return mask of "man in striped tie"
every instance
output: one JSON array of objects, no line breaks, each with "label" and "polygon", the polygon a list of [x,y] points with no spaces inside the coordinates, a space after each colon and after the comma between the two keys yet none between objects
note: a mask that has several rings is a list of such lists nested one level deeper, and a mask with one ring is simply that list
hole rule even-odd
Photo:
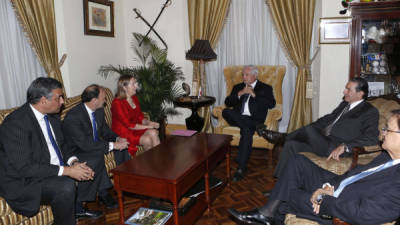
[{"label": "man in striped tie", "polygon": [[400,217],[400,142],[400,110],[395,110],[389,120],[386,127],[381,130],[384,140],[382,147],[386,150],[371,162],[366,165],[358,166],[342,175],[336,175],[319,167],[304,156],[299,154],[292,156],[283,175],[276,183],[267,203],[263,207],[246,212],[239,212],[233,209],[228,210],[235,218],[248,224],[282,224],[285,213],[291,213],[297,216],[317,221],[321,224],[332,224],[331,218],[336,217],[350,224],[375,225],[393,221]]},{"label": "man in striped tie", "polygon": [[86,161],[93,169],[95,173],[94,179],[89,182],[82,182],[78,183],[77,192],[77,198],[75,208],[77,218],[96,218],[102,215],[102,212],[87,209],[83,206],[83,202],[95,201],[97,195],[100,201],[108,208],[114,208],[118,207],[117,202],[113,199],[108,190],[113,186],[106,171],[104,159],[104,155],[113,150],[117,165],[131,157],[127,151],[128,143],[126,139],[120,138],[110,129],[106,122],[104,109],[105,99],[105,92],[103,87],[93,84],[84,89],[81,95],[82,103],[78,104],[68,112],[63,122],[63,129],[67,142],[76,149],[76,153],[82,161]]},{"label": "man in striped tie", "polygon": [[61,127],[61,123],[58,114],[64,102],[61,83],[54,79],[41,77],[33,81],[27,91],[27,103],[9,114],[0,127],[0,196],[4,197],[14,211],[28,217],[37,214],[41,204],[50,204],[54,217],[54,225],[72,225],[76,223],[74,215],[75,189],[75,181],[85,181],[93,179],[94,173],[84,162],[79,162],[73,151],[65,142]]}]

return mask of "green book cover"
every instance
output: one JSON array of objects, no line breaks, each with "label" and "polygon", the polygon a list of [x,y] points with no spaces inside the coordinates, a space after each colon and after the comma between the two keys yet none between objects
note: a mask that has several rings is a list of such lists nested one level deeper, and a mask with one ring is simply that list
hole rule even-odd
[{"label": "green book cover", "polygon": [[145,208],[142,207],[137,210],[135,214],[130,217],[125,223],[131,225],[162,225],[166,223],[172,215],[172,212],[160,210]]}]

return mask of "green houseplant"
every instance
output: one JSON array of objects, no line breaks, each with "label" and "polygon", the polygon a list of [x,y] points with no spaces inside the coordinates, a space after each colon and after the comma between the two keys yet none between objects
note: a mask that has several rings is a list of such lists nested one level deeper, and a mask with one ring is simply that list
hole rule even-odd
[{"label": "green houseplant", "polygon": [[[184,79],[182,70],[167,59],[167,49],[163,49],[159,48],[155,41],[138,33],[133,33],[133,39],[131,46],[136,56],[135,60],[139,62],[140,64],[136,66],[112,66],[114,65],[101,66],[98,72],[100,75],[106,78],[111,74],[127,75],[134,75],[140,87],[136,94],[139,100],[142,111],[148,113],[152,121],[156,121],[163,122],[168,115],[177,115],[178,112],[172,105],[174,99],[182,94],[180,89],[177,85],[177,81]],[[143,39],[141,47],[139,44]]]}]

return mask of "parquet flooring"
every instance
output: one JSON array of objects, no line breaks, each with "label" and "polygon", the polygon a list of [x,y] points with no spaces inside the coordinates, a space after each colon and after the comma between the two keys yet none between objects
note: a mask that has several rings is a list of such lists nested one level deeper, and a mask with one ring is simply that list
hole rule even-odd
[{"label": "parquet flooring", "polygon": [[[236,223],[232,221],[227,212],[228,208],[235,208],[241,211],[248,210],[263,205],[267,200],[262,193],[273,188],[274,180],[272,177],[273,169],[276,163],[276,157],[272,160],[267,160],[268,150],[264,149],[254,149],[251,155],[248,165],[248,172],[246,177],[242,180],[238,182],[231,182],[231,188],[227,187],[223,190],[212,204],[212,210],[208,213],[206,210],[203,215],[194,225],[235,225]],[[87,219],[79,220],[77,225],[111,225],[118,224],[119,218],[119,209],[107,210],[98,202],[88,203],[89,209],[94,209],[104,211],[105,215],[96,220]],[[131,215],[140,207],[144,206],[145,202],[145,198],[140,196],[136,196],[128,193],[124,193],[124,197],[125,215]],[[215,177],[224,177],[226,172],[226,164],[224,160],[216,169],[213,174]],[[231,170],[232,174],[236,169],[237,164],[233,160],[237,153],[237,148],[232,148]],[[268,164],[272,161],[272,165]]]}]

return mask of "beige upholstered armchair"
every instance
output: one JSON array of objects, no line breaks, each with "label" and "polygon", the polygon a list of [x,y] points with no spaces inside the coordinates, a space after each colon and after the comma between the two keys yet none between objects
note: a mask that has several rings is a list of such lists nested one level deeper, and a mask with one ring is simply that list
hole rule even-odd
[{"label": "beige upholstered armchair", "polygon": [[[258,66],[259,71],[258,80],[270,85],[273,89],[273,93],[276,101],[276,106],[268,112],[265,122],[267,129],[277,130],[278,126],[278,122],[282,116],[282,84],[286,69],[284,66],[273,66],[262,65]],[[213,109],[213,116],[218,117],[218,124],[215,129],[216,133],[233,135],[233,139],[230,145],[237,146],[239,142],[240,136],[240,132],[239,128],[230,126],[222,117],[222,111],[226,106],[218,106]],[[224,68],[224,75],[226,83],[226,95],[228,96],[231,92],[234,85],[242,82],[242,70],[243,66],[229,66]],[[263,138],[255,134],[253,137],[253,147],[259,148],[263,148],[272,149],[274,144],[268,142]],[[272,151],[270,151],[271,155],[272,157]]]},{"label": "beige upholstered armchair", "polygon": [[[342,174],[352,167],[355,167],[358,163],[363,165],[368,163],[378,155],[380,154],[381,147],[377,146],[366,146],[354,149],[353,150],[354,153],[352,158],[346,158],[342,159],[338,162],[334,160],[326,161],[326,157],[321,157],[309,152],[301,154],[305,155],[315,163],[321,167],[330,171],[337,174]],[[380,131],[384,126],[385,128],[387,122],[391,115],[391,111],[396,109],[400,109],[400,105],[395,101],[382,98],[375,98],[368,101],[379,110],[379,127]],[[285,225],[318,225],[318,223],[310,220],[299,218],[292,214],[287,214],[285,220]],[[334,218],[334,224],[338,225],[341,224],[343,225],[348,224],[338,219]],[[383,224],[385,225],[394,224],[395,222]],[[382,136],[380,136],[380,140],[382,140]]]}]

